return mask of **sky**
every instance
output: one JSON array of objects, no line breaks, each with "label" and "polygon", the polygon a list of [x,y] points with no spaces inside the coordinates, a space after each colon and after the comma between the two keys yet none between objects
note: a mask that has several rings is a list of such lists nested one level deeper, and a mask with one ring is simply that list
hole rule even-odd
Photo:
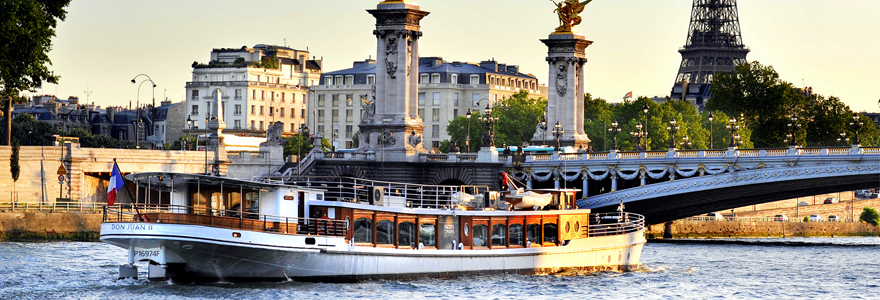
[{"label": "sky", "polygon": [[[175,102],[184,100],[186,82],[190,80],[193,61],[207,63],[212,49],[272,44],[311,51],[312,55],[324,58],[324,72],[350,68],[353,62],[376,56],[375,19],[364,10],[375,8],[379,0],[262,0],[242,1],[220,0],[144,0],[140,1],[72,0],[66,20],[59,23],[50,57],[53,71],[61,77],[59,84],[45,84],[35,94],[53,94],[63,98],[74,96],[101,106],[128,106],[129,102],[149,103],[154,92],[157,102],[166,97]],[[811,86],[815,93],[838,97],[855,111],[877,111],[880,97],[880,0],[739,0],[738,5],[743,42],[751,49],[747,59],[774,67],[782,79],[798,87]],[[596,0],[587,5],[579,31],[594,42],[587,50],[586,92],[610,101],[619,101],[630,90],[636,96],[665,96],[669,94],[681,60],[678,50],[686,41],[692,0]],[[431,13],[422,20],[421,56],[439,56],[448,61],[476,62],[493,59],[506,64],[519,65],[522,72],[535,74],[542,85],[547,83],[546,46],[542,43],[559,23],[550,0],[416,0],[423,10]],[[139,74],[147,74],[157,85],[154,91],[146,83],[140,90],[130,80]]]}]

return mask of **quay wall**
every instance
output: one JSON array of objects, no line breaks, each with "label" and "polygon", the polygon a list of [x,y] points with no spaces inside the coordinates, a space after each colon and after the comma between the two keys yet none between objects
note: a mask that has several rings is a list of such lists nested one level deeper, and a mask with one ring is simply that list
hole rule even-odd
[{"label": "quay wall", "polygon": [[87,241],[98,241],[102,217],[102,213],[85,213],[81,212],[71,213],[27,212],[0,212],[0,241],[12,240],[25,241],[60,240]]},{"label": "quay wall", "polygon": [[861,222],[783,222],[761,221],[683,221],[679,220],[663,224],[651,225],[646,230],[646,235],[649,239],[656,238],[680,238],[713,237],[733,238],[744,237],[789,237],[793,236],[806,237],[863,236],[875,236],[880,235],[880,227]]}]

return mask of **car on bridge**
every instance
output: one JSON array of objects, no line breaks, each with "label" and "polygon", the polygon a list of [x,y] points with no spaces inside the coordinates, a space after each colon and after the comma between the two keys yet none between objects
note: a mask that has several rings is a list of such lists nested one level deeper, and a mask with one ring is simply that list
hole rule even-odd
[{"label": "car on bridge", "polygon": [[839,202],[837,198],[829,197],[831,198],[827,198],[824,200],[824,204],[835,204]]},{"label": "car on bridge", "polygon": [[726,220],[724,218],[721,214],[716,212],[711,212],[713,213],[707,213],[705,216],[705,220],[710,221],[722,221]]},{"label": "car on bridge", "polygon": [[782,214],[781,214],[774,216],[774,221],[781,222],[785,222],[789,220],[788,217]]},{"label": "car on bridge", "polygon": [[814,215],[810,215],[808,218],[810,222],[822,222],[823,220],[824,219],[820,216],[815,214]]},{"label": "car on bridge", "polygon": [[840,217],[839,217],[835,215],[829,215],[827,219],[827,222],[840,222]]}]

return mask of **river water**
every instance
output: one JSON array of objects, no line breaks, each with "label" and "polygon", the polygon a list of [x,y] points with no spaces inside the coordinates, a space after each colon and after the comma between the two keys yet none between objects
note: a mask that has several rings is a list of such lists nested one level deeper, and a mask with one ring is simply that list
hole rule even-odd
[{"label": "river water", "polygon": [[[311,299],[603,299],[646,298],[650,299],[707,298],[747,299],[756,298],[880,298],[880,238],[807,238],[739,239],[707,244],[695,239],[693,243],[647,243],[642,254],[643,270],[624,274],[606,273],[578,276],[536,276],[504,274],[487,276],[465,276],[446,279],[422,279],[402,281],[369,281],[350,284],[334,284],[287,282],[273,283],[219,283],[203,285],[177,284],[170,282],[151,282],[144,280],[116,280],[119,264],[127,260],[125,250],[101,243],[63,242],[41,243],[0,242],[0,299]],[[146,277],[145,264],[138,264],[142,277]]]}]

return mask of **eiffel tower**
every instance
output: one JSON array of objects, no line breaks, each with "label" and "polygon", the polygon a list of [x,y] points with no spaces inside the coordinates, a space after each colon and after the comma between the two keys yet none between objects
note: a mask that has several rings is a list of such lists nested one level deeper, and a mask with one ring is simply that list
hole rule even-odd
[{"label": "eiffel tower", "polygon": [[746,56],[750,50],[743,45],[738,16],[736,0],[694,0],[692,10],[688,36],[685,46],[679,49],[682,59],[678,73],[670,97],[674,99],[686,100],[702,110],[704,102],[711,97],[710,87],[716,73],[721,72],[733,72],[735,66],[746,62]]}]

